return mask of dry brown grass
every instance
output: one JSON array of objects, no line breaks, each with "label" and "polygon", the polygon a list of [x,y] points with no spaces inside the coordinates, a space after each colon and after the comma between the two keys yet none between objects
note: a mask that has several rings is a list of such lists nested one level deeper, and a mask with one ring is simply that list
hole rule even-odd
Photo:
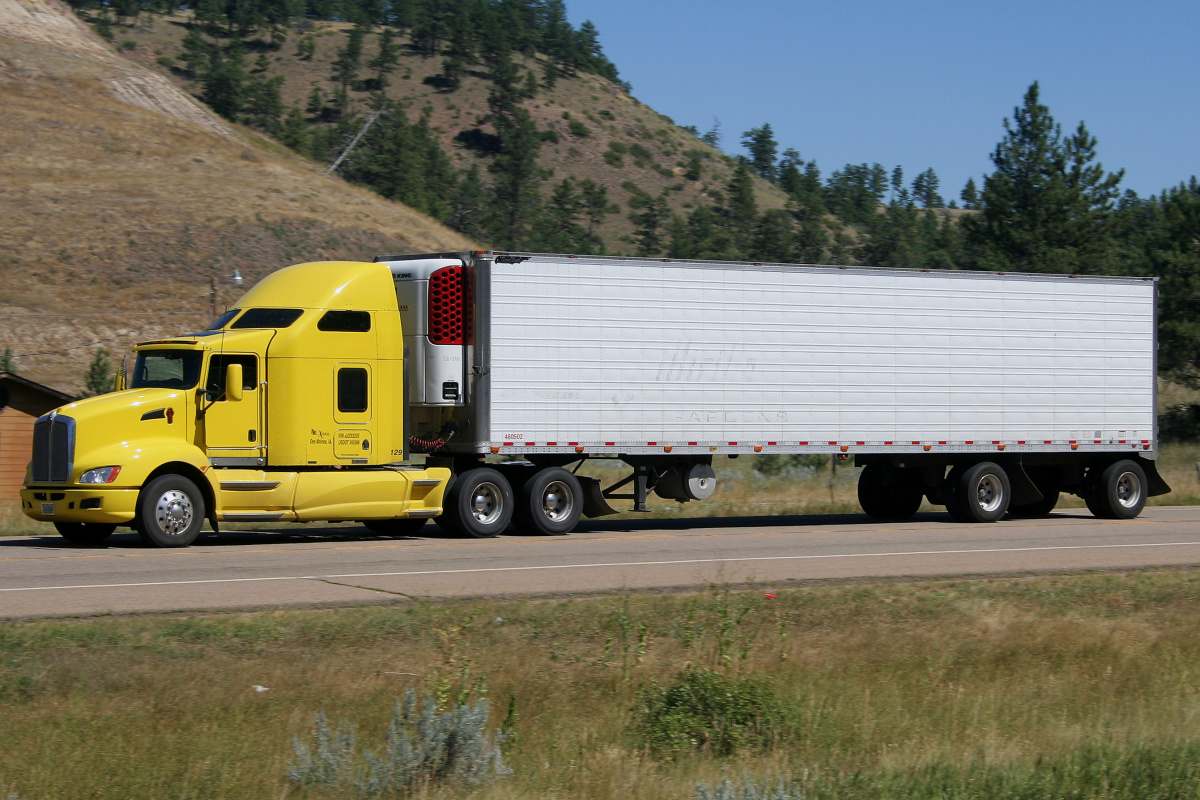
[{"label": "dry brown grass", "polygon": [[[520,716],[507,754],[516,774],[486,789],[431,791],[429,797],[526,798],[690,798],[696,782],[728,775],[915,768],[930,763],[1012,766],[1098,744],[1116,750],[1200,740],[1200,628],[1194,612],[1200,581],[1196,572],[1157,573],[830,587],[736,593],[717,587],[699,595],[546,602],[475,603],[296,612],[31,623],[0,627],[0,786],[30,798],[79,796],[85,786],[89,797],[331,797],[341,793],[299,792],[284,781],[293,735],[308,736],[316,709],[357,723],[363,745],[378,745],[394,700],[408,685],[453,699],[460,691],[491,696],[497,725],[511,695]],[[670,764],[643,754],[629,728],[640,688],[666,680],[688,664],[770,679],[786,721],[776,747],[723,761],[701,753]]]},{"label": "dry brown grass", "polygon": [[[252,281],[286,264],[301,260],[368,259],[379,253],[465,249],[472,244],[423,215],[333,177],[247,130],[221,135],[191,121],[126,103],[113,87],[136,85],[141,93],[152,92],[155,80],[111,53],[105,58],[77,47],[13,38],[0,24],[0,106],[3,110],[0,141],[0,213],[0,344],[21,355],[75,349],[18,359],[21,374],[68,391],[81,387],[83,371],[98,341],[119,354],[137,341],[192,330],[210,320],[208,281],[238,269]],[[227,286],[220,304],[234,301],[239,291]]]}]

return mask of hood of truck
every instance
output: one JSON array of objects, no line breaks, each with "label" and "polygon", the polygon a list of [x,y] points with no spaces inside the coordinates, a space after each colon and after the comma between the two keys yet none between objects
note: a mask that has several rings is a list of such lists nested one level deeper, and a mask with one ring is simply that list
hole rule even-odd
[{"label": "hood of truck", "polygon": [[142,471],[136,468],[144,458],[145,448],[154,441],[173,440],[181,444],[191,439],[194,426],[194,389],[147,388],[125,390],[73,402],[54,410],[51,414],[71,420],[73,465],[69,482],[76,482],[81,473],[93,468],[114,465],[123,467],[120,483]]}]

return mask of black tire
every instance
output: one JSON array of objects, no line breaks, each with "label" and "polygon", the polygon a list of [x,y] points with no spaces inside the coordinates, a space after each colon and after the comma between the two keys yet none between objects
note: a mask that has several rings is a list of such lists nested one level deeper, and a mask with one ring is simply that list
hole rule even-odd
[{"label": "black tire", "polygon": [[860,505],[865,513],[876,519],[888,521],[904,521],[912,518],[922,504],[923,494],[919,473],[914,471],[896,469],[883,464],[867,464],[859,475],[857,492]]},{"label": "black tire", "polygon": [[384,520],[366,520],[361,523],[370,531],[378,535],[398,537],[415,535],[428,523],[428,518],[412,517],[414,518],[400,518]]},{"label": "black tire", "polygon": [[512,516],[514,504],[512,489],[507,479],[496,470],[485,466],[467,470],[454,478],[446,493],[442,515],[437,521],[456,534],[472,538],[488,538],[496,536],[507,528]]},{"label": "black tire", "polygon": [[1110,465],[1103,470],[1085,491],[1085,501],[1090,511],[1098,518],[1111,519],[1132,519],[1140,514],[1146,503],[1148,482],[1143,468],[1133,460],[1121,460]]},{"label": "black tire", "polygon": [[165,548],[186,547],[192,544],[200,533],[206,514],[204,495],[192,481],[179,475],[167,474],[154,479],[144,487],[139,495],[135,520],[137,532],[144,542],[152,546]]},{"label": "black tire", "polygon": [[93,546],[102,544],[116,530],[116,524],[94,523],[55,522],[54,526],[62,537],[75,544]]},{"label": "black tire", "polygon": [[993,462],[982,462],[951,471],[951,491],[946,508],[957,521],[968,522],[994,522],[1000,519],[1007,513],[1011,498],[1011,486],[1007,475],[1003,468]]},{"label": "black tire", "polygon": [[559,535],[571,532],[580,520],[583,508],[583,492],[578,479],[569,471],[560,467],[550,467],[539,471],[525,481],[517,491],[513,518],[517,527],[527,533],[546,535]]}]

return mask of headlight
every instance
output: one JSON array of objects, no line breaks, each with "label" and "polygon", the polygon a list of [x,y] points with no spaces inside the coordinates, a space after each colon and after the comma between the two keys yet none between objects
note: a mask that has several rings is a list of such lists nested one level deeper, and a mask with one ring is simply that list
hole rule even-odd
[{"label": "headlight", "polygon": [[79,483],[86,484],[105,484],[113,482],[117,477],[121,470],[121,466],[107,466],[86,471],[80,476]]}]

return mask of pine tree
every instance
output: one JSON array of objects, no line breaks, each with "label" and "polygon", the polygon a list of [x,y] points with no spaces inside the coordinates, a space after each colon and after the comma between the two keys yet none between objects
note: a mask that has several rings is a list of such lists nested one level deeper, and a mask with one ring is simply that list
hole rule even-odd
[{"label": "pine tree", "polygon": [[244,46],[240,40],[236,40],[224,51],[214,50],[211,68],[205,77],[202,98],[204,102],[220,115],[235,121],[243,108],[246,92],[246,74],[243,66]]},{"label": "pine tree", "polygon": [[981,199],[982,213],[963,219],[970,241],[981,250],[980,266],[987,269],[1056,272],[1108,272],[1111,268],[1109,261],[1112,250],[1111,214],[1123,171],[1105,174],[1102,165],[1094,163],[1096,141],[1082,124],[1067,138],[1039,98],[1039,85],[1032,84],[1011,120],[1004,119],[1005,135],[992,155],[995,172],[985,178]]},{"label": "pine tree", "polygon": [[912,187],[912,194],[915,200],[920,203],[923,208],[937,208],[944,207],[944,201],[938,192],[940,182],[933,169],[929,168],[914,179]]},{"label": "pine tree", "polygon": [[1146,274],[1160,277],[1158,362],[1160,374],[1175,382],[1194,388],[1200,388],[1200,317],[1196,310],[1200,305],[1200,184],[1194,176],[1186,183],[1167,191],[1157,203],[1151,202],[1152,214],[1146,238]]},{"label": "pine tree", "polygon": [[979,208],[979,195],[976,183],[973,178],[969,178],[961,193],[960,198],[963,202],[963,208],[973,210]]},{"label": "pine tree", "polygon": [[297,106],[293,106],[284,121],[279,137],[280,141],[286,146],[302,154],[308,154],[309,136],[308,124],[304,117],[304,112]]},{"label": "pine tree", "polygon": [[742,134],[742,143],[750,153],[750,162],[755,173],[769,181],[776,182],[777,176],[776,155],[778,146],[769,123],[765,123],[761,128],[754,128]]},{"label": "pine tree", "polygon": [[113,373],[108,350],[101,346],[96,351],[85,375],[85,387],[89,396],[104,394],[113,390]]},{"label": "pine tree", "polygon": [[539,187],[544,175],[536,160],[542,140],[528,111],[521,107],[522,91],[517,78],[518,70],[507,56],[492,64],[493,86],[488,98],[489,114],[486,118],[495,128],[498,151],[489,168],[494,176],[492,187],[492,214],[489,226],[492,240],[504,249],[516,249],[527,240],[530,225],[538,214],[540,203]]},{"label": "pine tree", "polygon": [[388,85],[388,77],[395,69],[399,60],[399,48],[396,44],[394,34],[391,28],[385,28],[380,36],[378,54],[367,64],[368,68],[376,72],[376,83],[375,88],[380,91],[384,90]]},{"label": "pine tree", "polygon": [[301,37],[297,43],[296,56],[303,61],[311,61],[315,55],[316,45],[316,38],[312,34]]},{"label": "pine tree", "polygon": [[634,238],[638,255],[646,256],[659,254],[664,249],[663,227],[670,218],[670,211],[665,193],[655,197],[640,190],[629,200],[630,207],[635,210],[628,217],[634,225]]},{"label": "pine tree", "polygon": [[333,66],[332,80],[338,84],[338,110],[344,114],[348,108],[350,86],[357,80],[357,75],[361,65],[364,35],[363,30],[360,26],[356,26],[350,30],[346,45],[339,50]]}]

